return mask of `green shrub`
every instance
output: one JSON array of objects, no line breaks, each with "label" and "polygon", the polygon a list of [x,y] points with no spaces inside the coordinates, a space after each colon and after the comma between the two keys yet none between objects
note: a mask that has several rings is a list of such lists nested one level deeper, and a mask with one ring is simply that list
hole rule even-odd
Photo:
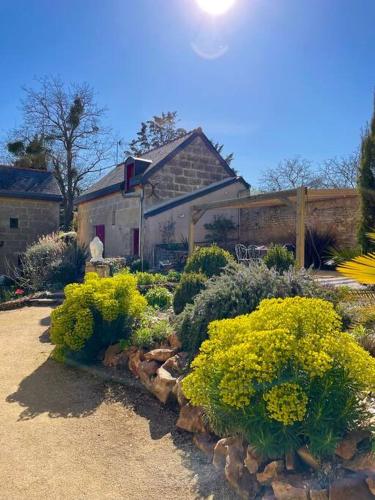
[{"label": "green shrub", "polygon": [[142,272],[138,272],[135,274],[139,286],[160,285],[167,283],[167,276],[157,273]]},{"label": "green shrub", "polygon": [[203,406],[214,431],[220,435],[240,434],[265,457],[276,457],[305,445],[315,454],[324,456],[333,454],[338,443],[346,432],[364,425],[368,417],[363,401],[364,394],[373,390],[375,386],[375,362],[368,353],[358,346],[351,335],[341,332],[341,322],[331,303],[323,300],[297,297],[284,299],[263,300],[256,312],[233,319],[212,322],[209,327],[209,339],[202,345],[201,352],[192,363],[193,371],[183,381],[184,392],[194,405]]},{"label": "green shrub", "polygon": [[87,250],[78,244],[76,233],[53,233],[42,237],[37,241],[29,246],[21,257],[21,270],[13,269],[14,278],[18,285],[28,290],[34,291],[59,288],[71,283],[79,281],[83,278],[85,262],[87,257]]},{"label": "green shrub", "polygon": [[328,257],[332,260],[335,265],[343,264],[346,261],[351,260],[355,258],[362,254],[360,247],[355,247],[333,248],[329,249],[328,253]]},{"label": "green shrub", "polygon": [[94,361],[101,350],[109,345],[122,339],[129,338],[132,329],[140,318],[147,305],[146,301],[137,289],[136,279],[131,274],[119,274],[111,278],[99,278],[96,273],[88,273],[83,284],[70,284],[65,287],[65,300],[63,304],[55,309],[51,315],[51,340],[56,346],[53,352],[53,357],[57,360],[62,361],[67,357],[88,361]]},{"label": "green shrub", "polygon": [[136,346],[139,348],[152,349],[164,342],[172,332],[171,326],[168,320],[164,319],[161,319],[151,315],[146,315],[144,319],[143,319],[139,328],[135,330],[131,337],[131,344]]},{"label": "green shrub", "polygon": [[182,274],[179,272],[178,271],[170,270],[167,274],[167,281],[172,283],[176,283],[180,282]]},{"label": "green shrub", "polygon": [[104,258],[105,263],[109,265],[110,269],[110,275],[113,276],[127,269],[126,264],[126,259],[122,257],[113,257],[109,258]]},{"label": "green shrub", "polygon": [[264,258],[264,261],[268,268],[274,268],[280,273],[289,270],[290,267],[294,265],[295,262],[293,253],[286,249],[284,246],[276,244],[271,246]]},{"label": "green shrub", "polygon": [[149,264],[147,260],[144,260],[143,263],[143,270],[142,267],[142,263],[141,259],[134,259],[130,264],[130,268],[131,272],[135,273],[136,272],[147,271],[149,268]]},{"label": "green shrub", "polygon": [[173,309],[176,314],[180,314],[183,310],[187,304],[192,303],[195,297],[205,286],[207,279],[205,275],[198,273],[184,273],[179,284],[177,286],[175,290],[173,301]]},{"label": "green shrub", "polygon": [[168,291],[165,287],[155,286],[150,288],[145,295],[146,301],[147,299],[148,304],[155,308],[160,308],[158,309],[164,310],[170,307],[172,303],[172,299],[173,297],[172,293]]},{"label": "green shrub", "polygon": [[209,277],[220,274],[225,266],[234,261],[233,258],[229,252],[215,245],[208,247],[197,248],[192,255],[188,259],[185,268],[185,273],[201,273]]},{"label": "green shrub", "polygon": [[178,334],[183,345],[183,349],[191,353],[196,353],[202,343],[207,337],[207,328],[209,323],[214,320],[234,317],[241,314],[253,312],[263,298],[296,296],[321,297],[329,296],[330,292],[316,284],[309,273],[305,271],[299,271],[293,268],[281,275],[274,269],[268,269],[262,261],[246,267],[240,264],[231,264],[223,274],[208,281],[205,288],[195,299],[193,305],[187,305],[182,313],[178,316],[176,326]]}]

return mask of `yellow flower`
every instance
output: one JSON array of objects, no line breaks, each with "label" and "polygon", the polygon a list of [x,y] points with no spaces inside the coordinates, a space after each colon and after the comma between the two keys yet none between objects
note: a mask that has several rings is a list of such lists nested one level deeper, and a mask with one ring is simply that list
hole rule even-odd
[{"label": "yellow flower", "polygon": [[274,387],[269,391],[264,394],[263,398],[266,402],[268,412],[271,418],[280,422],[287,426],[299,421],[302,421],[306,413],[308,399],[305,393],[299,385],[292,383],[285,383]]}]

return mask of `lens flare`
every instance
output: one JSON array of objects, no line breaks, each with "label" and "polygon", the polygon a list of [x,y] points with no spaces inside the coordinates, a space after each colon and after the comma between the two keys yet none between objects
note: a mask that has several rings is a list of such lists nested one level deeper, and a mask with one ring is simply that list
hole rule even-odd
[{"label": "lens flare", "polygon": [[236,0],[196,0],[197,4],[201,9],[209,14],[216,16],[217,15],[221,15],[227,12],[234,4]]}]

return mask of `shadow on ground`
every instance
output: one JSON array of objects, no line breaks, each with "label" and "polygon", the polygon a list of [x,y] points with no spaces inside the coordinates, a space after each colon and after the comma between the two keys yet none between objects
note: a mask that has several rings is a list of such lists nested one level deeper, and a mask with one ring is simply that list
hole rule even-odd
[{"label": "shadow on ground", "polygon": [[48,359],[32,373],[22,380],[16,392],[10,395],[5,400],[10,403],[17,403],[24,409],[19,416],[19,420],[26,420],[34,418],[41,414],[46,413],[52,418],[63,417],[84,417],[94,412],[104,398],[105,394],[102,382],[98,381],[93,384],[92,378],[76,369],[65,366]]},{"label": "shadow on ground", "polygon": [[52,418],[83,418],[93,413],[104,402],[109,403],[120,403],[126,408],[132,410],[148,421],[151,438],[157,440],[170,433],[174,444],[180,450],[183,465],[190,471],[197,484],[197,498],[205,498],[209,497],[216,500],[233,500],[237,498],[225,482],[221,471],[217,471],[202,452],[196,449],[192,443],[191,434],[177,430],[175,425],[178,415],[178,407],[173,405],[163,406],[151,395],[127,372],[121,372],[125,383],[121,384],[108,380],[102,367],[98,370],[92,369],[92,374],[88,371],[60,364],[49,359],[36,370],[22,381],[17,391],[7,397],[6,401],[10,403],[18,403],[23,409],[18,420],[32,419],[45,412]]}]

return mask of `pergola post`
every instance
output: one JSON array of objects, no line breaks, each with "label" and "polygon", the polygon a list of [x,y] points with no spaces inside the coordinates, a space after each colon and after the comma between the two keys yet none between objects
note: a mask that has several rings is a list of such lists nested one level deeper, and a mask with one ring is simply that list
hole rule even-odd
[{"label": "pergola post", "polygon": [[205,214],[206,210],[205,208],[201,208],[194,206],[193,205],[190,209],[189,216],[189,221],[188,246],[189,250],[188,254],[189,256],[193,253],[194,249],[195,237],[195,226],[200,219]]},{"label": "pergola post", "polygon": [[296,263],[298,268],[303,268],[305,264],[305,223],[306,201],[306,197],[307,187],[301,187],[297,189],[296,204]]},{"label": "pergola post", "polygon": [[193,253],[194,249],[195,229],[195,224],[193,218],[193,211],[191,207],[189,214],[189,223],[188,242],[188,253],[189,257]]}]

